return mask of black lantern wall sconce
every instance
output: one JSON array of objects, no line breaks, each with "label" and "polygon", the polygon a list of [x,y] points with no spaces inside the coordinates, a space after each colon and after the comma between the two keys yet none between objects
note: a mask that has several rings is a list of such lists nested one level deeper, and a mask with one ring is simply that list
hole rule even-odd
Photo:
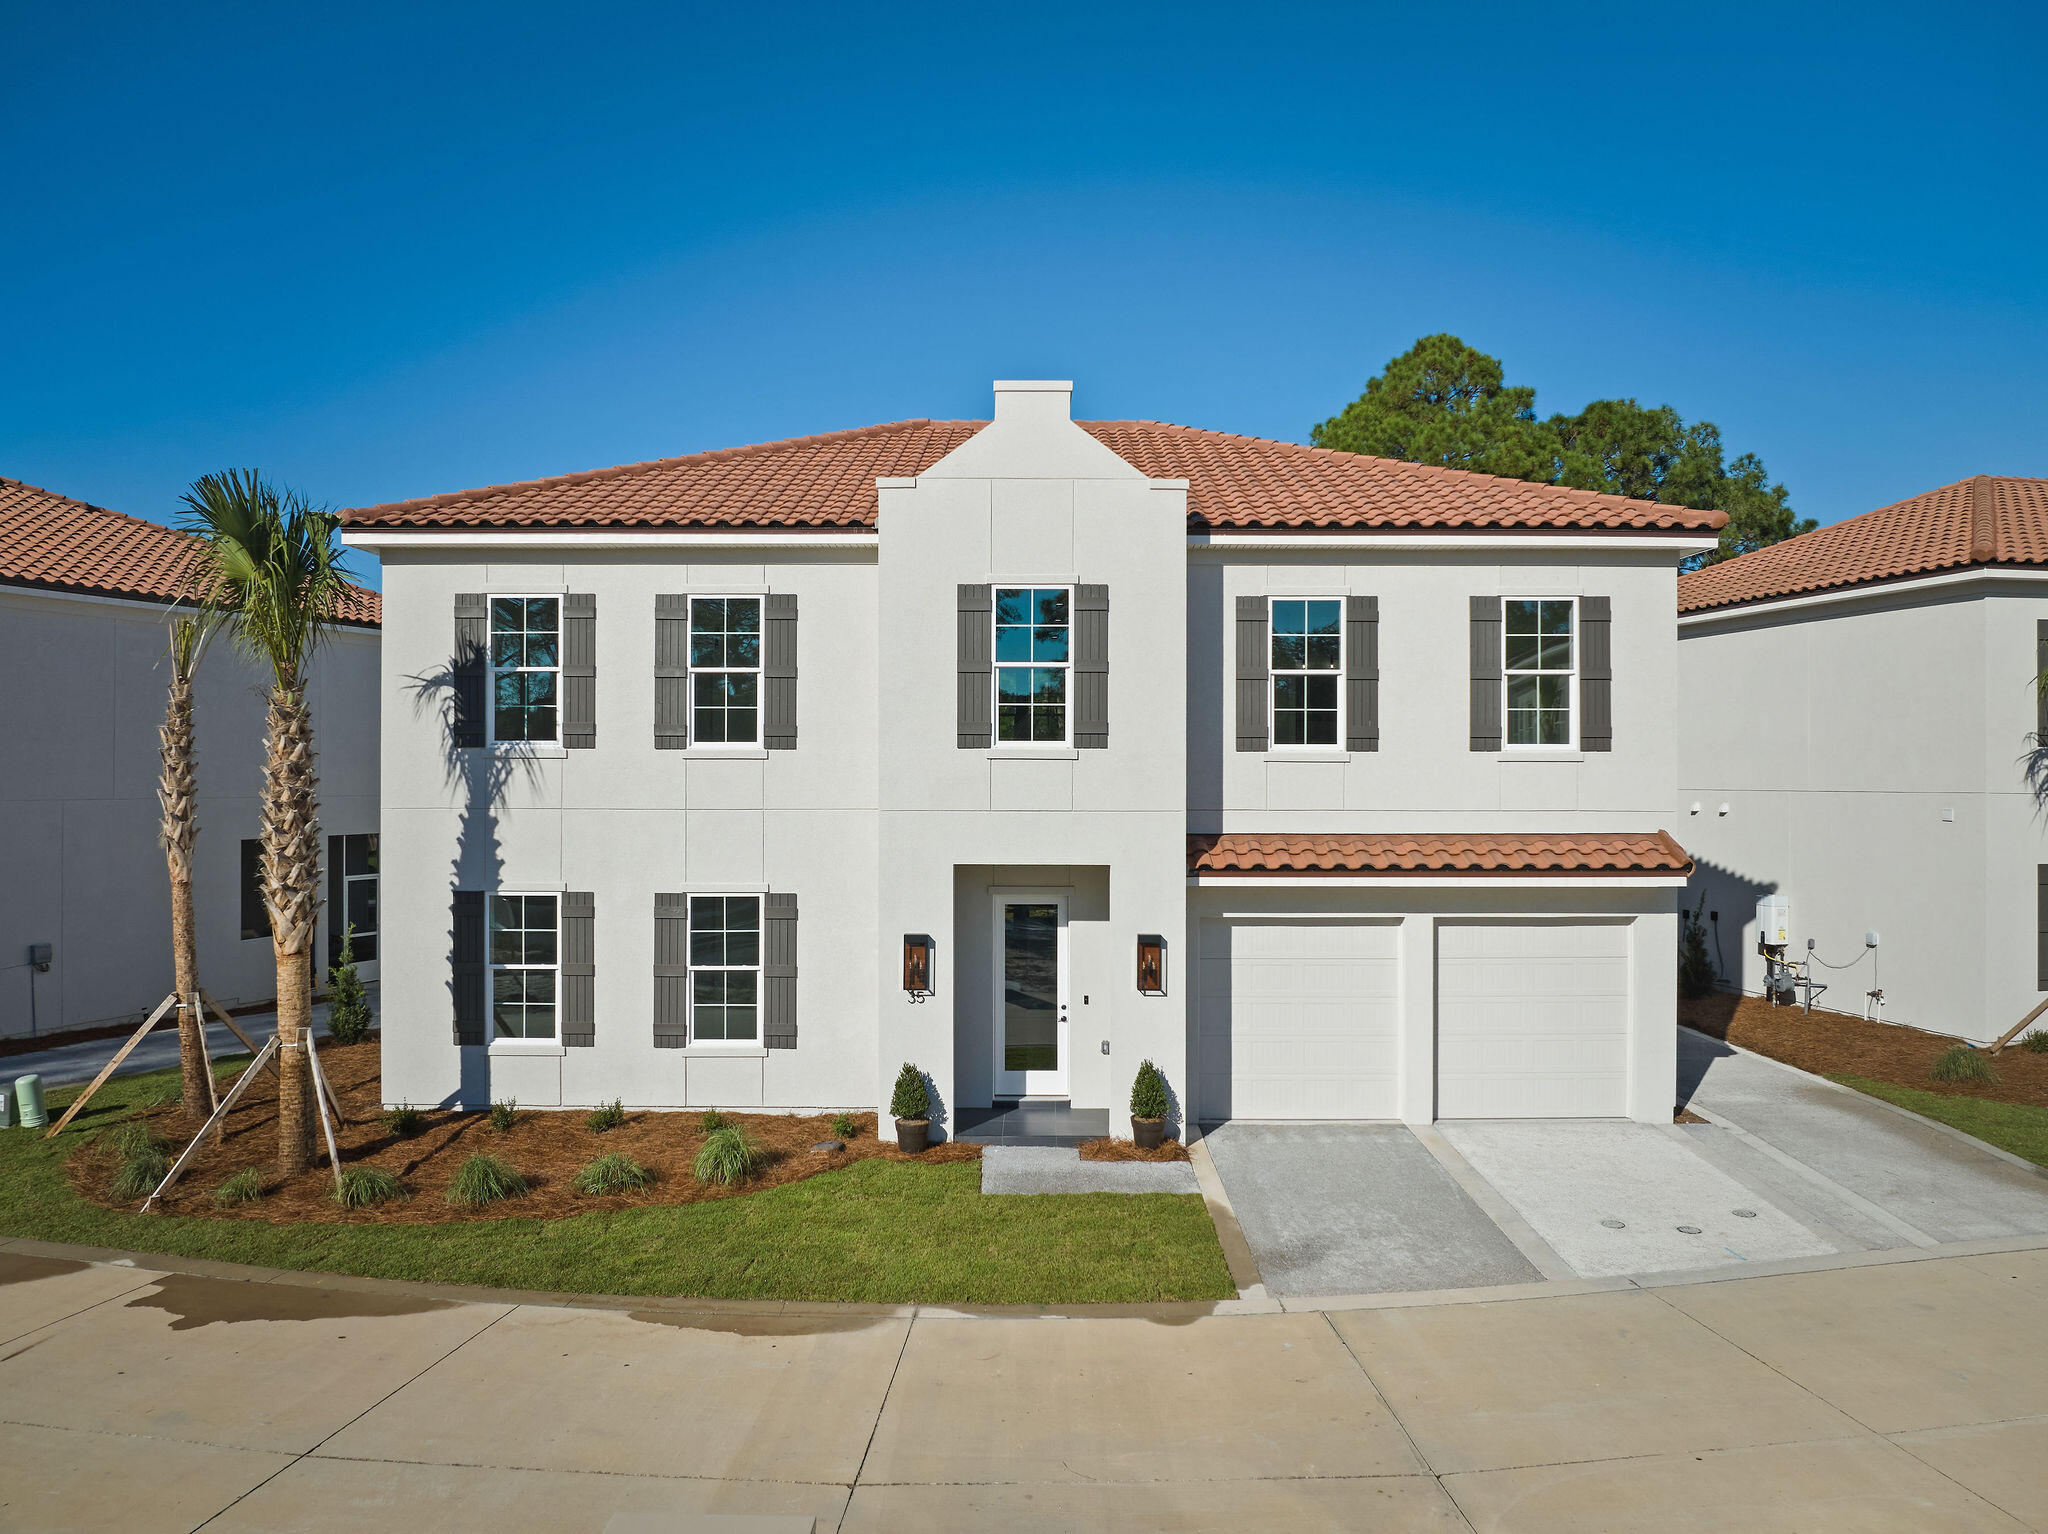
[{"label": "black lantern wall sconce", "polygon": [[921,1001],[933,994],[932,969],[932,938],[927,934],[905,934],[903,942],[903,988],[913,1001]]},{"label": "black lantern wall sconce", "polygon": [[1142,995],[1161,996],[1166,995],[1166,942],[1162,935],[1146,934],[1137,937],[1137,989]]}]

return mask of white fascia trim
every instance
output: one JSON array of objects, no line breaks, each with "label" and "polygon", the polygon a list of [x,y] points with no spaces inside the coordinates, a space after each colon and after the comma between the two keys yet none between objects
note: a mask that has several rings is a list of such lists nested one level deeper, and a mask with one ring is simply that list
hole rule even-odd
[{"label": "white fascia trim", "polygon": [[1931,576],[1872,582],[1840,589],[1679,614],[1679,628],[1691,628],[1722,621],[1844,605],[1860,601],[1880,600],[1895,595],[1941,594],[1952,589],[1978,585],[1994,586],[2005,582],[2025,586],[2048,583],[2048,571],[2002,567],[1979,567]]},{"label": "white fascia trim", "polygon": [[702,532],[650,529],[532,529],[479,528],[471,530],[362,529],[342,532],[342,541],[350,547],[378,550],[502,547],[544,549],[587,549],[673,547],[713,549],[875,549],[879,538],[874,531],[832,532]]},{"label": "white fascia trim", "polygon": [[1453,534],[1389,532],[1363,530],[1339,534],[1310,534],[1206,532],[1189,533],[1187,540],[1190,549],[1372,549],[1562,551],[1576,552],[1662,550],[1681,557],[1718,548],[1718,538],[1692,536],[1612,535]]},{"label": "white fascia trim", "polygon": [[1567,890],[1580,891],[1603,889],[1684,889],[1688,880],[1677,875],[1611,875],[1592,877],[1556,877],[1537,874],[1502,876],[1317,875],[1196,874],[1186,880],[1192,888],[1244,887],[1260,889],[1403,888],[1438,890],[1461,889]]}]

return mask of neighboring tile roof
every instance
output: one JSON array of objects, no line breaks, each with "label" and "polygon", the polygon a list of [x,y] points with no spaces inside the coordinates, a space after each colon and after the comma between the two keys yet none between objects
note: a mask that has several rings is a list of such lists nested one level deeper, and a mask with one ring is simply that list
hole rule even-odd
[{"label": "neighboring tile roof", "polygon": [[2048,563],[2048,479],[1979,476],[1948,485],[1684,575],[1678,583],[1679,611],[1693,612],[1980,565],[2037,565]]},{"label": "neighboring tile roof", "polygon": [[1693,861],[1667,832],[1649,833],[1533,835],[1511,834],[1383,834],[1315,836],[1252,834],[1190,835],[1187,839],[1188,871],[1195,874],[1441,875],[1690,875]]},{"label": "neighboring tile roof", "polygon": [[[784,527],[797,529],[872,527],[877,512],[876,477],[915,477],[984,427],[986,422],[912,420],[447,494],[348,511],[344,519],[354,527]],[[1190,479],[1189,524],[1195,529],[1488,528],[1709,532],[1725,524],[1725,514],[1142,420],[1076,423],[1149,477]]]},{"label": "neighboring tile roof", "polygon": [[[189,596],[189,580],[198,542],[189,534],[70,498],[16,480],[0,477],[0,586],[14,586],[170,603]],[[340,613],[343,623],[374,628],[381,623],[381,599],[377,592],[352,587]]]}]

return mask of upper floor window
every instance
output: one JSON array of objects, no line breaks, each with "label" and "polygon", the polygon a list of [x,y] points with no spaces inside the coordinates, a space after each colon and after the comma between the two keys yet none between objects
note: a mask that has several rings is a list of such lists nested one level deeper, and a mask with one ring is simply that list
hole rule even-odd
[{"label": "upper floor window", "polygon": [[993,591],[995,699],[998,743],[1067,743],[1070,654],[1070,591],[1066,588],[997,588]]},{"label": "upper floor window", "polygon": [[1503,664],[1506,692],[1506,745],[1568,747],[1574,743],[1575,631],[1576,599],[1509,599],[1504,602]]},{"label": "upper floor window", "polygon": [[689,902],[689,955],[692,1038],[701,1042],[757,1042],[759,1035],[761,952],[761,897],[753,896],[693,896]]},{"label": "upper floor window", "polygon": [[756,744],[759,740],[762,601],[757,597],[693,598],[690,605],[690,694],[692,701],[691,739],[698,744]]},{"label": "upper floor window", "polygon": [[499,742],[555,743],[558,739],[561,651],[561,600],[557,597],[497,597],[490,600],[490,680],[492,739]]},{"label": "upper floor window", "polygon": [[554,1039],[557,1032],[559,897],[551,894],[498,894],[490,899],[489,960],[493,1037],[511,1039]]},{"label": "upper floor window", "polygon": [[1340,708],[1343,655],[1343,601],[1332,599],[1275,599],[1271,604],[1272,741],[1275,747],[1337,746],[1342,738]]}]

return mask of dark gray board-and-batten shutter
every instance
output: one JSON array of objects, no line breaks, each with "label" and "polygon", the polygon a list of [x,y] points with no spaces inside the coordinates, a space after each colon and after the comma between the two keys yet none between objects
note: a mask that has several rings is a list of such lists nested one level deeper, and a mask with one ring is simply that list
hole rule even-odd
[{"label": "dark gray board-and-batten shutter", "polygon": [[1581,701],[1580,748],[1587,752],[1612,752],[1612,680],[1611,599],[1605,596],[1582,596],[1579,602],[1580,634],[1580,689]]},{"label": "dark gray board-and-batten shutter", "polygon": [[987,749],[993,744],[993,629],[991,585],[961,585],[957,589],[957,748],[962,749]]},{"label": "dark gray board-and-batten shutter", "polygon": [[1499,752],[1502,748],[1503,713],[1502,688],[1502,606],[1500,597],[1470,597],[1470,752]]},{"label": "dark gray board-and-batten shutter", "polygon": [[453,891],[451,965],[451,986],[455,1045],[482,1045],[486,1043],[486,897],[482,891]]},{"label": "dark gray board-and-batten shutter", "polygon": [[766,1049],[794,1049],[797,1044],[797,897],[792,893],[769,893],[763,899],[762,1037]]},{"label": "dark gray board-and-batten shutter", "polygon": [[596,602],[594,594],[568,594],[562,598],[562,690],[561,741],[565,749],[593,749],[596,744],[595,696]]},{"label": "dark gray board-and-batten shutter", "polygon": [[1267,601],[1263,596],[1238,596],[1235,608],[1236,646],[1236,749],[1241,752],[1265,752],[1269,745],[1270,624]]},{"label": "dark gray board-and-batten shutter", "polygon": [[2037,988],[2048,992],[2048,865],[2037,865]]},{"label": "dark gray board-and-batten shutter", "polygon": [[654,745],[657,750],[682,750],[689,745],[688,673],[689,599],[685,594],[656,595],[655,600],[654,688]]},{"label": "dark gray board-and-batten shutter", "polygon": [[1345,600],[1345,622],[1346,750],[1354,752],[1376,752],[1379,742],[1378,690],[1379,682],[1378,649],[1378,612],[1376,596],[1350,595]]},{"label": "dark gray board-and-batten shutter", "polygon": [[1109,594],[1107,585],[1077,585],[1074,589],[1074,694],[1073,743],[1077,749],[1105,749],[1108,744],[1108,650]]},{"label": "dark gray board-and-batten shutter", "polygon": [[594,1046],[594,894],[590,892],[565,892],[561,898],[560,914],[561,1042],[566,1047],[589,1047]]},{"label": "dark gray board-and-batten shutter", "polygon": [[767,594],[763,604],[764,641],[763,652],[763,745],[766,750],[795,750],[797,743],[797,599],[793,593]]},{"label": "dark gray board-and-batten shutter", "polygon": [[450,670],[452,695],[450,717],[451,743],[456,749],[481,748],[486,744],[486,670],[489,639],[489,608],[486,594],[459,594],[454,597],[454,648]]},{"label": "dark gray board-and-batten shutter", "polygon": [[656,1048],[682,1048],[688,1044],[688,907],[686,895],[679,893],[656,894],[654,902],[655,947],[653,973],[653,1041]]}]

